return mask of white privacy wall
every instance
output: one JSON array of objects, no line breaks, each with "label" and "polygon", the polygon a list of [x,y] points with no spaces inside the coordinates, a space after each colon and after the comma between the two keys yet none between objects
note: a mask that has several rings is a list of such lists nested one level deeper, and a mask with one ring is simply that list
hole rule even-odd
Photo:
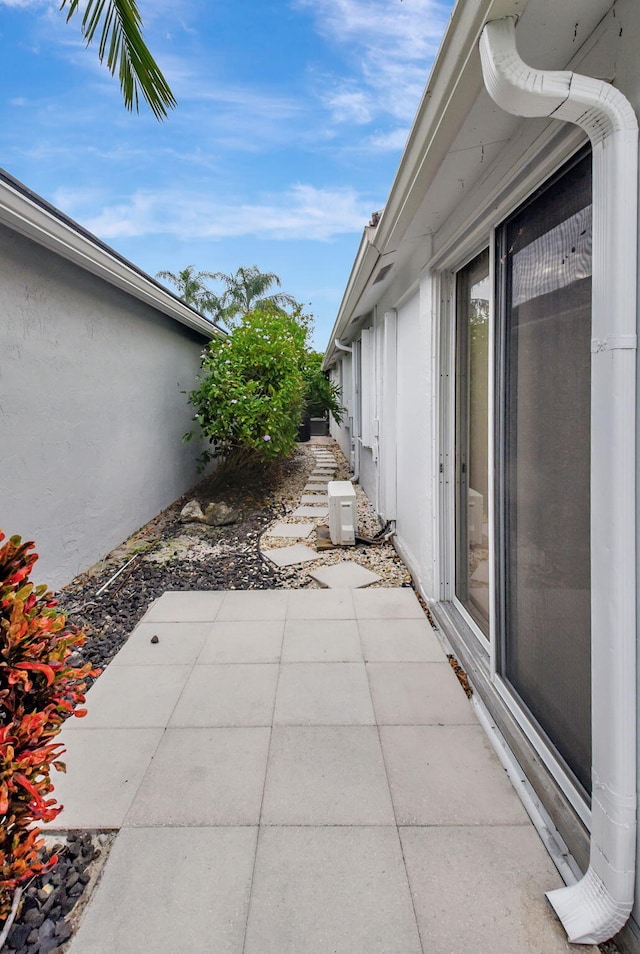
[{"label": "white privacy wall", "polygon": [[58,588],[88,567],[191,487],[198,480],[194,458],[200,450],[197,441],[185,446],[180,438],[190,425],[191,409],[180,389],[192,389],[206,338],[3,226],[0,230],[0,458],[0,528],[7,534],[35,540],[40,557],[34,573],[35,580]]},{"label": "white privacy wall", "polygon": [[399,548],[425,596],[434,597],[433,565],[435,522],[432,495],[433,477],[436,465],[432,451],[431,349],[430,315],[427,308],[420,303],[430,299],[424,288],[397,311],[397,520],[396,524]]}]

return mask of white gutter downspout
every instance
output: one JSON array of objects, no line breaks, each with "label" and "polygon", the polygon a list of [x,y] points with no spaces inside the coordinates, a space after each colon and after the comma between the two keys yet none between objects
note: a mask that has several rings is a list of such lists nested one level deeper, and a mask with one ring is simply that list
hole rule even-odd
[{"label": "white gutter downspout", "polygon": [[592,680],[592,793],[590,864],[579,883],[547,893],[572,943],[600,943],[612,937],[626,922],[633,906],[636,832],[636,710],[635,501],[637,206],[638,126],[635,113],[623,93],[602,81],[565,71],[536,71],[520,60],[515,43],[515,18],[487,22],[479,43],[485,86],[493,100],[507,112],[524,117],[550,116],[577,124],[589,135],[593,150],[592,400],[591,482]]}]

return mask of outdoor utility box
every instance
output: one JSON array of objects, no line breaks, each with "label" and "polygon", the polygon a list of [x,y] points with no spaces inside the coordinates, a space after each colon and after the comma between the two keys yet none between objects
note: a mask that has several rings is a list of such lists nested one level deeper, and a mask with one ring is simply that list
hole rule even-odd
[{"label": "outdoor utility box", "polygon": [[355,544],[355,536],[357,532],[357,501],[355,489],[350,481],[329,481],[327,487],[329,510],[329,523],[330,537],[333,544],[346,546]]}]

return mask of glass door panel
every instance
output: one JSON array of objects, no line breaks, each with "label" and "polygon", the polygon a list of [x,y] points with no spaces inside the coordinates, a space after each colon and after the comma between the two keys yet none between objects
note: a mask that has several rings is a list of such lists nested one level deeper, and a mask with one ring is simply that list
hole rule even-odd
[{"label": "glass door panel", "polygon": [[489,637],[489,543],[488,539],[489,477],[488,447],[489,427],[489,253],[487,249],[459,272],[456,279],[456,581],[455,590],[456,596],[486,636]]},{"label": "glass door panel", "polygon": [[503,411],[500,496],[502,532],[501,603],[504,607],[501,672],[587,792],[590,791],[591,738],[590,711],[590,406],[591,270],[591,155],[577,162],[531,200],[502,227],[499,234],[498,298],[503,316],[501,338],[504,372],[501,400]]}]

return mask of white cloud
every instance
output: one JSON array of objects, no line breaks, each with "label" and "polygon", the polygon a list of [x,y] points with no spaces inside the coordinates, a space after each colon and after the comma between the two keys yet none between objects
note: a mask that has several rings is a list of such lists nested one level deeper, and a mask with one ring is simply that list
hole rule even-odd
[{"label": "white cloud", "polygon": [[[339,0],[292,0],[296,4],[311,10],[319,33],[336,45],[347,49],[350,67],[355,70],[361,95],[367,102],[372,113],[387,114],[406,123],[412,119],[449,18],[451,3],[446,0]],[[351,89],[356,87],[352,80]]]},{"label": "white cloud", "polygon": [[365,91],[347,87],[329,92],[323,98],[326,106],[331,110],[334,121],[339,123],[350,122],[360,125],[368,124],[372,120],[374,109],[370,95]]},{"label": "white cloud", "polygon": [[52,0],[0,0],[0,6],[7,6],[13,8],[44,7],[42,6],[53,6]]},{"label": "white cloud", "polygon": [[408,138],[409,130],[407,127],[400,127],[385,133],[375,134],[368,138],[366,142],[367,147],[373,149],[381,151],[401,151],[404,147]]},{"label": "white cloud", "polygon": [[227,198],[221,200],[204,194],[178,190],[158,192],[139,190],[117,203],[104,205],[96,215],[94,210],[101,205],[97,195],[69,190],[57,192],[55,202],[62,210],[81,221],[84,226],[104,240],[112,240],[116,238],[168,234],[180,240],[201,239],[219,240],[225,238],[251,235],[278,240],[307,240],[326,241],[337,235],[360,232],[371,215],[370,203],[350,187],[321,189],[311,185],[296,184],[284,193],[266,196],[263,200],[234,202]]}]

